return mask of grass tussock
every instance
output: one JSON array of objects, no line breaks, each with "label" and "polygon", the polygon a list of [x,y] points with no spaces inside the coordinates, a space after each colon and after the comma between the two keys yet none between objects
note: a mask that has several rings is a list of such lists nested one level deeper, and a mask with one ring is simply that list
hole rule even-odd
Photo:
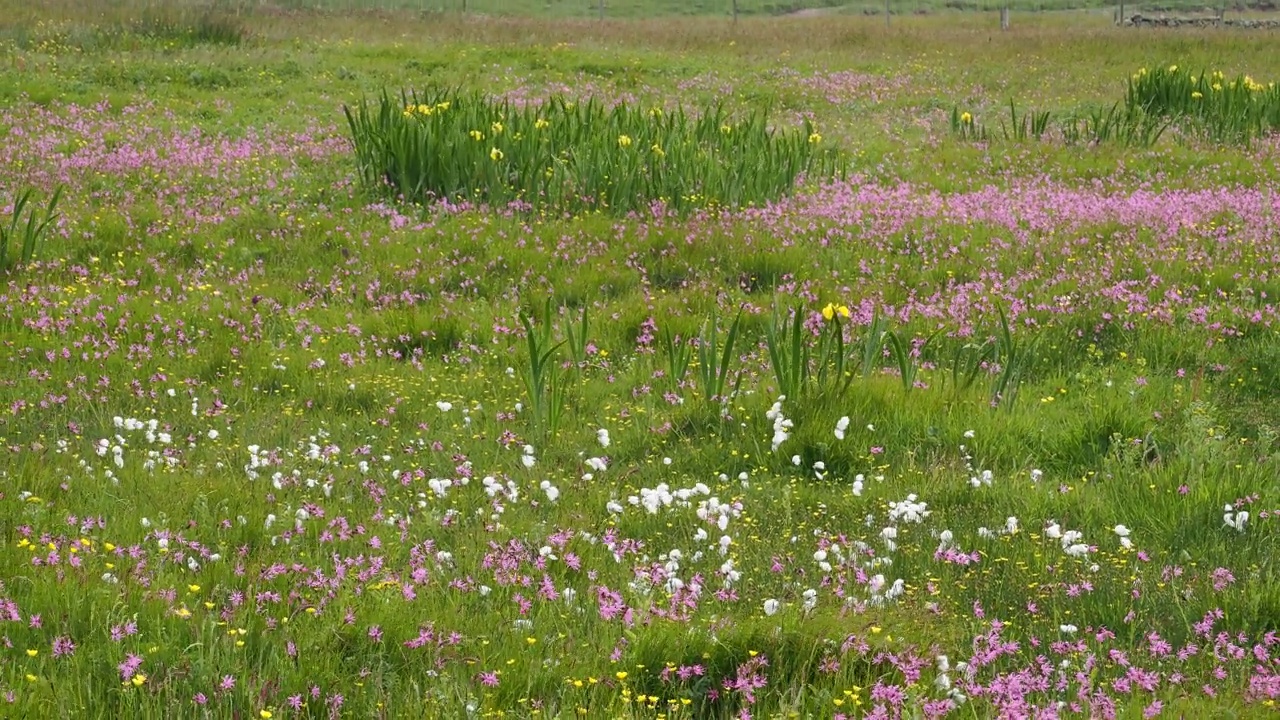
[{"label": "grass tussock", "polygon": [[797,128],[775,128],[765,110],[734,117],[717,104],[695,113],[622,103],[610,106],[591,98],[581,101],[555,96],[538,103],[520,105],[477,92],[436,90],[383,96],[345,108],[360,173],[366,185],[412,201],[442,201],[504,207],[511,205],[570,213],[604,211],[620,215],[659,206],[679,212],[700,208],[757,206],[783,196],[803,176],[842,175],[843,163],[807,119]]}]

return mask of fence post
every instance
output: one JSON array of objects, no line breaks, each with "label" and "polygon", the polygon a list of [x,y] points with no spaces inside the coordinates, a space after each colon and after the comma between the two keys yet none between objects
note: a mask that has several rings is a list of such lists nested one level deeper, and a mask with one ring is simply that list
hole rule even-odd
[{"label": "fence post", "polygon": [[1007,5],[1001,7],[1000,12],[1000,23],[1002,31],[1007,31],[1009,28],[1010,17],[1009,19],[1009,9]]},{"label": "fence post", "polygon": [[733,22],[735,26],[738,21],[739,8],[738,7],[738,0],[732,0],[732,4]]},{"label": "fence post", "polygon": [[890,27],[890,0],[885,0],[885,20],[886,28]]},{"label": "fence post", "polygon": [[1124,12],[1125,8],[1124,4],[1124,0],[1120,0],[1119,7],[1119,24],[1122,28],[1124,24],[1124,18],[1125,14]]}]

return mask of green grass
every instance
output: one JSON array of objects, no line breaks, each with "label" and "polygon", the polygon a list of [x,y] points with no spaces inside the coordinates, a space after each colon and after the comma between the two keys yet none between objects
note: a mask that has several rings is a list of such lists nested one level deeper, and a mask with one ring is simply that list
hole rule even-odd
[{"label": "green grass", "polygon": [[[876,683],[901,689],[907,708],[943,698],[991,637],[1019,646],[977,670],[980,684],[1036,666],[1037,654],[1068,665],[1068,690],[1033,696],[1038,705],[1075,700],[1080,670],[1130,718],[1159,701],[1171,717],[1268,717],[1275,705],[1252,658],[1280,618],[1277,444],[1280,343],[1276,328],[1276,139],[1263,124],[1245,142],[1211,130],[1237,106],[1197,116],[1180,68],[1267,83],[1280,75],[1273,34],[1216,31],[1140,32],[1112,26],[1110,14],[1020,15],[1004,34],[990,14],[881,18],[545,20],[389,13],[164,14],[130,23],[120,10],[0,4],[0,197],[35,186],[34,205],[66,187],[39,251],[0,284],[0,542],[0,715],[15,717],[327,717],[340,700],[342,717],[736,717],[826,717],[869,712]],[[674,177],[703,187],[767,186],[769,192],[657,214],[641,199],[673,194],[630,174],[625,151],[672,145],[649,133],[648,108],[694,107],[672,131],[710,149]],[[374,155],[362,156],[343,111],[390,88],[458,88],[452,99],[389,97],[383,119],[414,136],[420,163],[442,165],[387,194]],[[545,214],[506,206],[551,154],[594,148],[573,182],[634,181],[606,204],[549,203]],[[1170,128],[1148,142],[1070,142],[1059,122],[1101,114],[1127,96]],[[759,169],[771,131],[803,157],[813,133],[850,165],[846,184]],[[524,147],[551,96],[595,108],[551,149]],[[456,213],[414,202],[430,191],[455,199],[478,188],[487,202]],[[1111,652],[1162,676],[1156,690],[1120,690],[1128,670]],[[719,127],[767,108],[744,146]],[[530,172],[474,178],[465,170],[494,168],[493,151]],[[950,717],[994,716],[998,699],[970,698]],[[1152,635],[1178,649],[1197,643],[1195,656],[1158,658]],[[442,155],[438,138],[470,139],[476,129],[485,142]],[[754,705],[724,684],[763,677]],[[1195,629],[1213,612],[1225,642]],[[445,101],[460,119],[417,116]],[[918,523],[902,514],[914,500],[928,504]]]}]

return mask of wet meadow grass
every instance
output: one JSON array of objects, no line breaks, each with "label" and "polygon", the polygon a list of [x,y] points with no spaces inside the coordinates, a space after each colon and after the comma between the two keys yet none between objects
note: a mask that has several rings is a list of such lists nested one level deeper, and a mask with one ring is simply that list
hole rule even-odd
[{"label": "wet meadow grass", "polygon": [[[0,717],[666,717],[1270,717],[1280,696],[1280,403],[1278,149],[1275,135],[1205,132],[1210,112],[1173,93],[1210,91],[1219,70],[1243,104],[1280,78],[1273,33],[1123,30],[1094,15],[1027,17],[1002,34],[986,16],[905,17],[887,32],[876,19],[587,22],[374,14],[254,14],[232,25],[128,24],[69,5],[23,6],[0,19],[0,203],[31,189],[34,208],[61,188],[56,221],[0,278]],[[618,162],[654,148],[644,124],[675,109],[720,106],[729,118],[769,107],[770,130],[838,153],[848,173],[813,172],[766,198],[687,206],[506,202],[507,175],[485,176],[488,198],[398,196],[364,173],[343,108],[388,91],[400,113],[453,100],[405,103],[401,89],[454,88],[480,99],[458,134],[484,133],[476,162],[516,160],[523,146],[493,144],[493,132],[536,132],[545,97],[591,101],[625,119],[586,139]],[[959,116],[994,131],[1014,107],[1080,119],[1138,93],[1142,67],[1162,77],[1164,131],[1151,143],[1011,133],[957,134]],[[741,151],[715,123],[716,153]]]}]

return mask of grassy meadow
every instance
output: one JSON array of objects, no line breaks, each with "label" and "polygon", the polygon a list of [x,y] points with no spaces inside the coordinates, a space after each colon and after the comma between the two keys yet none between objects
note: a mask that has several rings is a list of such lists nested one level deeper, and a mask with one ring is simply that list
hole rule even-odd
[{"label": "grassy meadow", "polygon": [[236,15],[2,0],[0,24],[0,718],[1265,718],[1280,699],[1280,135],[1280,56],[1275,32],[1120,29],[1107,13],[1019,15],[1008,33],[991,13],[874,18],[551,21],[402,13],[256,12]]}]

